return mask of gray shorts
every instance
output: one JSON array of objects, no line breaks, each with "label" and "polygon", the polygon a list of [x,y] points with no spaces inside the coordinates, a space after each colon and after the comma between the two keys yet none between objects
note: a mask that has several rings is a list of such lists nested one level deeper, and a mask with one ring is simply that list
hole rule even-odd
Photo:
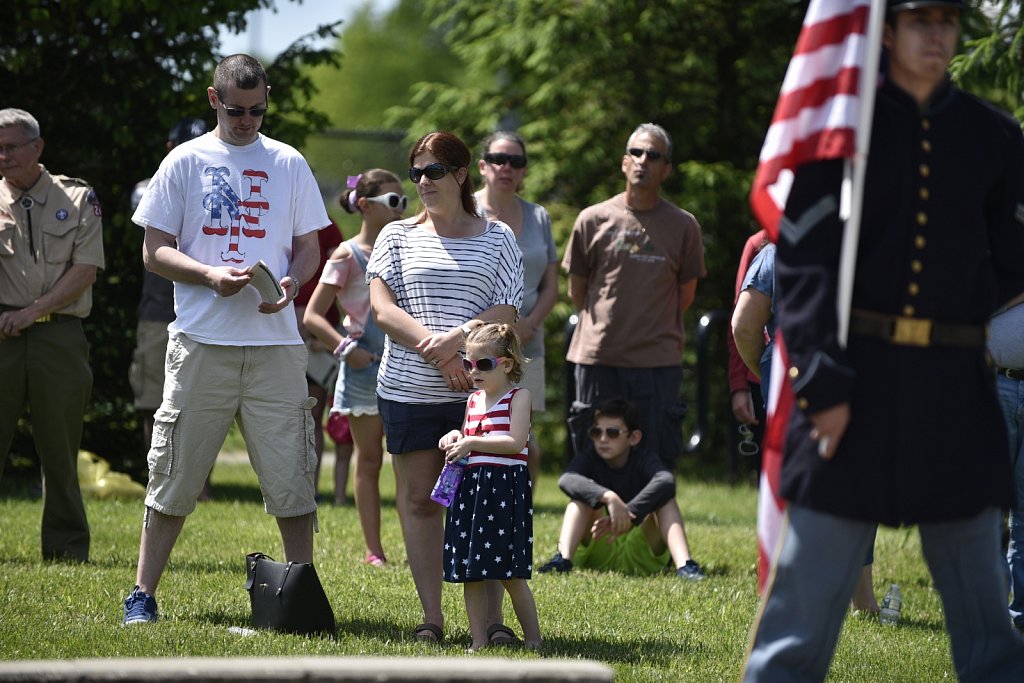
[{"label": "gray shorts", "polygon": [[529,390],[532,401],[532,410],[535,412],[541,412],[546,409],[545,390],[545,360],[544,355],[539,355],[530,359],[523,368],[523,376],[518,385]]},{"label": "gray shorts", "polygon": [[134,396],[134,408],[142,410],[153,411],[157,409],[161,402],[164,378],[164,367],[168,337],[168,322],[140,320],[137,326],[136,345],[129,371],[129,380]]},{"label": "gray shorts", "polygon": [[304,345],[264,346],[222,346],[199,343],[178,332],[169,339],[166,365],[167,375],[162,403],[156,415],[148,461],[150,474],[145,504],[166,515],[183,516],[190,514],[223,444],[232,420],[238,423],[263,494],[266,512],[280,518],[300,516],[316,511],[314,477],[317,460],[314,444],[314,426],[305,378],[306,350]]}]

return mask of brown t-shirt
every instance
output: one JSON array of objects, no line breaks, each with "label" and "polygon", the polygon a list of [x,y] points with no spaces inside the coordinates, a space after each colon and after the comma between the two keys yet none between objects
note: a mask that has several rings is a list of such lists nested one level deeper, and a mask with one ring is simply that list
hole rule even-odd
[{"label": "brown t-shirt", "polygon": [[664,367],[680,364],[684,343],[683,313],[679,309],[679,285],[706,275],[700,226],[691,214],[662,199],[650,210],[636,211],[626,205],[624,193],[585,209],[577,219],[561,265],[568,273],[588,280],[584,306],[567,355],[568,361],[582,364],[634,368]]}]

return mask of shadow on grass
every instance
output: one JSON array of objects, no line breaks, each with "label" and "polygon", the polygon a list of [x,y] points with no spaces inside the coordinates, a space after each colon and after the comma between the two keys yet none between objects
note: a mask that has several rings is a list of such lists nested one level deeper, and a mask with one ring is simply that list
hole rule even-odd
[{"label": "shadow on grass", "polygon": [[548,658],[577,658],[581,657],[610,664],[643,662],[655,667],[664,667],[680,656],[681,646],[678,640],[645,636],[640,638],[625,640],[608,640],[597,636],[593,637],[565,638],[561,637],[545,638],[542,656]]},{"label": "shadow on grass", "polygon": [[[680,643],[673,639],[645,636],[627,640],[609,640],[599,636],[589,637],[582,634],[580,638],[546,637],[540,656],[547,658],[586,658],[611,663],[630,663],[641,661],[657,666],[665,666],[679,656]],[[337,621],[338,634],[366,638],[383,642],[404,641],[413,642],[412,625],[399,626],[392,622],[361,619]],[[503,651],[516,651],[503,648],[488,649],[488,653],[496,656]],[[445,646],[457,644],[457,639],[446,634]]]}]

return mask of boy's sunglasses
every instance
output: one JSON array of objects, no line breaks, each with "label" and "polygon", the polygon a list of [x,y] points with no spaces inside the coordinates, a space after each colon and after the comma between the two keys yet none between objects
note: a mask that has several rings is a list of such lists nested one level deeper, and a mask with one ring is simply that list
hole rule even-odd
[{"label": "boy's sunglasses", "polygon": [[450,167],[437,162],[426,165],[424,168],[409,167],[409,176],[413,183],[419,183],[424,174],[429,180],[439,180],[444,177],[447,173],[456,171],[458,167]]},{"label": "boy's sunglasses", "polygon": [[616,427],[612,427],[604,429],[594,426],[589,429],[589,436],[594,440],[599,440],[604,434],[610,441],[618,438],[627,431]]},{"label": "boy's sunglasses", "polygon": [[648,160],[655,161],[662,158],[662,153],[654,149],[628,148],[627,151],[630,155],[637,159],[642,158],[646,154]]},{"label": "boy's sunglasses", "polygon": [[464,369],[467,373],[475,368],[480,372],[488,372],[496,368],[500,361],[507,359],[504,357],[498,357],[496,358],[482,358],[475,361],[465,358],[462,361]]},{"label": "boy's sunglasses", "polygon": [[383,195],[372,197],[364,197],[368,201],[378,203],[393,209],[399,209],[404,212],[408,205],[408,197],[404,195],[400,195],[394,192],[389,192]]},{"label": "boy's sunglasses", "polygon": [[525,167],[527,163],[527,159],[525,155],[512,155],[504,153],[486,153],[482,156],[485,162],[501,167],[508,164],[515,169],[521,169]]}]

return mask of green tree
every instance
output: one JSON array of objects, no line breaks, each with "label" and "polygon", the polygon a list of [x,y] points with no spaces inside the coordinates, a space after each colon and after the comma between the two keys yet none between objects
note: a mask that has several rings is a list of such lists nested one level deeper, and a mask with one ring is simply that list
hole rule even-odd
[{"label": "green tree", "polygon": [[[242,32],[247,10],[274,6],[273,0],[183,0],[174,4],[152,0],[31,0],[6,4],[0,28],[0,92],[5,93],[3,106],[27,109],[39,119],[46,145],[42,161],[54,172],[83,177],[94,186],[103,205],[106,266],[94,288],[94,306],[85,328],[91,343],[94,382],[91,405],[86,420],[83,447],[131,470],[145,466],[126,377],[132,351],[141,273],[141,232],[130,223],[130,190],[139,179],[151,176],[164,155],[167,130],[183,116],[200,116],[213,125],[214,118],[204,92],[219,58],[218,27]],[[314,86],[301,66],[334,62],[334,51],[313,49],[307,35],[266,68],[274,90],[264,132],[298,146],[308,133],[325,123],[325,118],[307,104]],[[328,38],[336,35],[336,25],[323,27],[314,33]],[[31,451],[31,441],[20,437],[15,446],[23,452]]]},{"label": "green tree", "polygon": [[[337,43],[342,65],[322,65],[309,70],[309,76],[318,93],[309,103],[328,118],[331,129],[312,138],[304,151],[327,195],[336,196],[344,189],[346,177],[371,167],[384,167],[400,173],[407,164],[408,145],[401,130],[387,130],[384,112],[392,107],[407,105],[411,98],[413,84],[426,79],[451,85],[461,81],[462,65],[445,43],[442,30],[431,27],[424,5],[417,0],[402,0],[386,14],[375,13],[368,1],[346,24]],[[358,230],[358,220],[331,207],[338,223],[348,232]]]},{"label": "green tree", "polygon": [[959,85],[970,91],[978,93],[1011,112],[1019,120],[1024,122],[1024,24],[1019,0],[1001,0],[997,2],[975,2],[973,11],[967,13],[964,19],[965,50],[952,61],[951,72]]}]

